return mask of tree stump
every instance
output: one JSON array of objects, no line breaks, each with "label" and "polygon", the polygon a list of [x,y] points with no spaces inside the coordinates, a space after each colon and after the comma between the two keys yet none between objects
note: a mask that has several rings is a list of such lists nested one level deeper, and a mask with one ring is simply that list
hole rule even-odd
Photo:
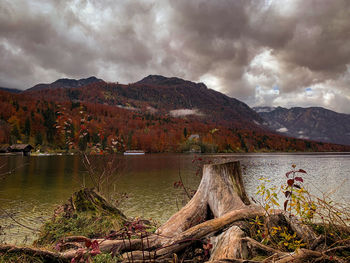
[{"label": "tree stump", "polygon": [[[269,257],[263,262],[284,262],[288,259],[293,258],[298,262],[299,258],[303,260],[308,257],[323,256],[320,252],[314,253],[310,250],[305,249],[297,251],[293,254],[267,246],[247,236],[248,220],[258,217],[264,217],[266,222],[273,224],[279,224],[274,220],[282,217],[289,228],[308,244],[315,243],[319,238],[311,228],[287,217],[284,211],[278,210],[274,211],[274,215],[270,217],[263,208],[251,203],[246,193],[242,178],[241,170],[239,161],[203,165],[203,176],[199,186],[194,196],[181,210],[176,213],[150,237],[147,243],[141,240],[135,242],[129,247],[117,240],[107,241],[108,247],[117,246],[119,252],[124,252],[123,257],[125,262],[176,262],[177,258],[185,253],[187,249],[196,243],[201,242],[208,253],[207,262],[258,262],[250,259],[259,254],[257,251]],[[144,251],[139,250],[141,246]],[[145,250],[149,252],[145,254]]]},{"label": "tree stump", "polygon": [[[95,237],[104,237],[111,229],[118,230],[126,223],[126,217],[118,208],[114,206],[99,193],[93,189],[85,188],[72,194],[68,201],[56,208],[53,218],[47,222],[42,227],[38,238],[35,242],[36,245],[41,246],[51,245],[66,236],[66,233],[83,235],[83,234],[90,238]],[[90,233],[84,232],[84,230],[89,228]]]},{"label": "tree stump", "polygon": [[[107,253],[121,254],[125,262],[182,262],[188,253],[192,253],[192,261],[223,262],[257,262],[251,259],[261,251],[267,258],[262,262],[304,262],[309,259],[323,260],[329,257],[327,253],[333,253],[335,248],[329,249],[322,252],[318,251],[321,238],[308,225],[301,225],[299,221],[286,216],[284,211],[276,210],[273,216],[269,216],[263,208],[251,203],[245,191],[239,161],[204,165],[202,179],[194,196],[181,210],[176,213],[163,225],[152,234],[139,239],[124,238],[120,239],[104,238],[96,239],[92,242],[98,242],[100,251]],[[296,250],[292,253],[287,252],[265,245],[250,237],[248,229],[250,224],[246,221],[258,217],[264,217],[266,227],[278,225],[282,222],[307,244],[306,248]],[[64,250],[54,256],[67,260],[77,257],[77,253],[88,249],[85,244],[91,244],[91,239],[81,236],[67,238],[60,243],[60,248],[68,247],[73,244],[78,244],[79,248]],[[202,258],[197,260],[195,257],[196,251],[202,251]],[[336,262],[343,262],[339,258]]]},{"label": "tree stump", "polygon": [[[228,163],[210,164],[204,165],[203,170],[203,176],[197,191],[188,204],[175,214],[162,226],[155,232],[162,237],[172,237],[162,245],[170,245],[179,241],[183,238],[195,240],[212,237],[213,246],[210,260],[222,259],[222,255],[227,255],[227,258],[237,258],[237,254],[245,255],[244,249],[241,245],[237,246],[228,245],[232,242],[238,242],[244,234],[237,226],[231,227],[216,236],[216,231],[220,231],[231,224],[231,215],[235,215],[243,219],[252,216],[261,215],[265,212],[258,207],[251,205],[244,188],[241,172],[240,163],[237,161]],[[188,231],[196,228],[204,233],[202,234],[196,231]],[[203,231],[207,227],[209,231]]]},{"label": "tree stump", "polygon": [[[266,212],[261,208],[251,204],[244,188],[241,172],[240,163],[237,161],[228,163],[208,164],[203,166],[203,176],[199,186],[194,196],[181,210],[176,213],[163,225],[159,228],[151,238],[151,243],[155,254],[155,258],[160,259],[170,257],[175,253],[181,252],[185,248],[196,242],[206,240],[212,245],[209,261],[213,261],[228,258],[239,258],[243,259],[248,258],[249,254],[246,241],[244,241],[245,233],[241,230],[239,226],[234,226],[233,223],[240,220],[247,219],[258,216],[263,216]],[[135,260],[141,260],[145,258],[140,251],[127,252],[124,256],[125,260],[132,258]],[[122,251],[128,248],[119,248]]]}]

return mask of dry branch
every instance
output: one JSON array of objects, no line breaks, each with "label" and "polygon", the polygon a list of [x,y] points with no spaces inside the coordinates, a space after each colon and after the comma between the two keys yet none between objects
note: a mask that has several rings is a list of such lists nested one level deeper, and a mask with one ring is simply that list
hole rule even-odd
[{"label": "dry branch", "polygon": [[0,252],[2,255],[7,254],[22,254],[30,256],[40,257],[51,262],[60,262],[64,263],[66,262],[70,262],[70,258],[66,257],[60,253],[57,253],[46,250],[34,248],[24,247],[19,247],[11,245],[0,245]]},{"label": "dry branch", "polygon": [[[303,262],[307,260],[327,260],[331,256],[327,255],[343,249],[349,249],[349,245],[341,244],[337,247],[322,251],[315,251],[308,249],[298,249],[292,253],[281,251],[263,244],[249,237],[245,221],[258,217],[265,217],[266,226],[270,227],[282,224],[295,232],[306,243],[308,248],[317,247],[322,237],[314,232],[312,228],[287,215],[282,211],[275,210],[273,215],[267,215],[265,210],[260,207],[250,204],[244,188],[239,162],[230,162],[215,164],[205,165],[203,171],[203,177],[196,193],[186,206],[175,214],[153,234],[143,239],[112,240],[106,239],[97,239],[101,251],[108,253],[112,252],[123,253],[124,262],[181,262],[185,262],[186,253],[192,253],[196,248],[208,252],[201,256],[210,263],[237,262],[259,262],[252,260],[259,252],[268,257],[262,262]],[[61,253],[46,252],[41,251],[44,255],[66,260],[74,257],[76,252],[73,248]],[[63,245],[79,243],[84,247],[86,241],[93,241],[81,236],[68,237],[61,241]],[[336,262],[344,262],[340,259],[332,256]],[[34,254],[34,250],[29,249],[30,253]]]}]

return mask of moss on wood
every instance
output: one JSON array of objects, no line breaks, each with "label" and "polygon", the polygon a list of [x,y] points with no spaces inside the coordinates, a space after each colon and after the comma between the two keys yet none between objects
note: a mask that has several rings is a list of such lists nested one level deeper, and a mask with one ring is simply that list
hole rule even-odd
[{"label": "moss on wood", "polygon": [[66,236],[75,235],[82,235],[91,238],[97,238],[107,236],[111,230],[118,230],[126,223],[126,217],[120,210],[111,204],[95,190],[86,188],[74,193],[67,203],[57,208],[52,219],[43,226],[39,235],[39,238],[35,241],[35,245],[42,246],[53,244]]}]

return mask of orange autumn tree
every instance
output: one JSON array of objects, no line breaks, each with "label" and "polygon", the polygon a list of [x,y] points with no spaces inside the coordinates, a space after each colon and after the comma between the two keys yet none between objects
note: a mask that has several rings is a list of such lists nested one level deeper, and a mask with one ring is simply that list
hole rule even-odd
[{"label": "orange autumn tree", "polygon": [[56,129],[59,131],[61,140],[63,140],[69,150],[73,150],[77,151],[84,166],[89,179],[93,186],[98,191],[102,193],[109,199],[116,199],[116,193],[111,190],[116,188],[116,184],[119,177],[124,172],[125,164],[124,160],[117,155],[118,151],[124,148],[123,144],[123,140],[115,136],[109,136],[103,133],[103,129],[93,124],[94,124],[93,119],[86,111],[85,107],[81,106],[77,109],[79,113],[74,115],[75,119],[66,107],[61,105],[58,105]]}]

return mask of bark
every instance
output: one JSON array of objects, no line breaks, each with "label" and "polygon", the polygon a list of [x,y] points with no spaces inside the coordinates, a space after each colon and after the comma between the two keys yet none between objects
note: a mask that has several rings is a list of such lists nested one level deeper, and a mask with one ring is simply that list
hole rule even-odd
[{"label": "bark", "polygon": [[257,249],[268,254],[276,255],[279,256],[283,256],[287,254],[287,252],[282,252],[279,250],[272,248],[268,246],[264,245],[261,243],[249,237],[245,237],[243,238],[247,243],[248,241],[248,248],[249,246],[251,250],[256,249]]},{"label": "bark", "polygon": [[38,257],[44,260],[44,262],[62,262],[60,263],[70,262],[70,258],[65,257],[65,256],[60,253],[57,253],[46,250],[34,248],[26,247],[19,247],[11,245],[0,245],[0,254],[4,255],[5,254],[9,255],[13,254],[18,255],[18,254],[22,254],[30,256]]},{"label": "bark", "polygon": [[[175,214],[162,226],[155,233],[159,236],[151,241],[153,247],[157,247],[160,249],[155,250],[157,258],[166,257],[179,252],[185,248],[196,242],[210,238],[214,242],[212,250],[213,251],[211,260],[215,260],[223,257],[218,255],[227,255],[227,257],[242,258],[247,258],[249,254],[245,242],[242,238],[244,234],[238,226],[230,226],[235,222],[239,220],[265,215],[265,211],[259,207],[251,205],[244,188],[239,161],[226,163],[205,165],[203,169],[203,176],[200,184],[195,194],[188,204]],[[140,260],[144,255],[140,252],[133,251],[133,259]],[[238,247],[230,245],[231,241],[237,242]],[[124,258],[131,258],[131,253],[124,255]]]},{"label": "bark", "polygon": [[[327,259],[328,256],[324,253],[307,249],[299,249],[292,253],[283,252],[262,244],[248,236],[249,223],[243,221],[257,217],[265,217],[266,225],[270,227],[282,224],[291,229],[311,247],[321,240],[310,227],[301,224],[296,220],[285,215],[283,211],[278,211],[272,216],[267,215],[264,209],[250,203],[244,188],[239,161],[205,165],[203,169],[203,176],[197,191],[191,200],[181,210],[176,213],[163,225],[157,229],[155,233],[143,239],[119,240],[97,239],[101,252],[123,253],[124,262],[189,262],[184,260],[189,250],[199,249],[205,252],[201,259],[212,263],[217,262],[256,262],[253,257],[261,252],[268,257],[263,262],[299,262],[310,259]],[[61,242],[84,247],[87,241],[85,237],[77,236],[67,238]],[[59,256],[65,259],[73,258],[75,251],[71,249],[54,255]]]},{"label": "bark", "polygon": [[191,227],[211,218],[207,217],[219,217],[230,211],[244,207],[250,204],[249,200],[245,192],[241,175],[240,164],[239,162],[231,162],[228,163],[204,165],[203,172],[203,176],[195,195],[185,207],[175,214],[161,227],[157,231],[158,234],[164,236],[173,236],[182,232]]},{"label": "bark", "polygon": [[[123,254],[124,261],[161,261],[172,259],[174,255],[181,255],[187,249],[195,244],[200,246],[209,242],[211,246],[207,260],[211,262],[247,262],[255,255],[258,250],[262,251],[267,255],[275,255],[276,261],[290,255],[263,245],[247,236],[246,229],[236,222],[253,218],[266,216],[265,211],[260,207],[251,204],[244,188],[240,166],[240,162],[233,162],[205,165],[203,169],[203,176],[199,186],[193,198],[179,211],[175,214],[151,236],[144,240],[139,239],[127,241],[123,240],[99,240],[101,252],[116,251]],[[284,216],[283,212],[279,211],[279,215],[271,223],[282,220],[309,242],[316,237],[311,230]]]},{"label": "bark", "polygon": [[233,226],[221,234],[213,238],[212,241],[214,248],[211,253],[210,261],[212,261],[224,259],[229,258],[244,259],[248,259],[249,253],[247,243],[243,238],[246,234],[237,226]]}]

